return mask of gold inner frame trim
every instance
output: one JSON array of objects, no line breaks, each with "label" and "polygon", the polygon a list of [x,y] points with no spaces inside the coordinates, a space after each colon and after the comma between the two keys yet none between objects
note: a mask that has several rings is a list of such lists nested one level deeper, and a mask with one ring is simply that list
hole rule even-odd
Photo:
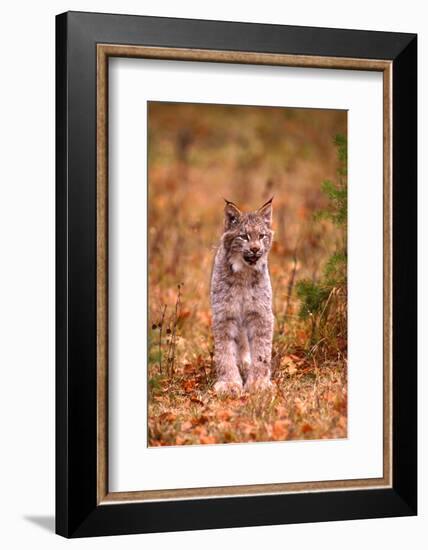
[{"label": "gold inner frame trim", "polygon": [[[392,61],[295,55],[175,48],[98,44],[97,50],[97,251],[97,505],[106,505],[111,503],[211,498],[305,492],[385,488],[392,486]],[[122,57],[228,63],[374,71],[383,72],[383,476],[379,478],[232,486],[120,492],[109,492],[108,483],[108,61],[109,57]]]}]

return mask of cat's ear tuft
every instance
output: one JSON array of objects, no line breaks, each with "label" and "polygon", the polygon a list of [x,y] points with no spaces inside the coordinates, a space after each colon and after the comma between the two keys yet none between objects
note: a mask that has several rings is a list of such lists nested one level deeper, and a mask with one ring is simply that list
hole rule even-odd
[{"label": "cat's ear tuft", "polygon": [[257,211],[257,212],[263,219],[266,224],[270,227],[272,223],[272,205],[273,197],[271,197],[268,201],[263,204]]},{"label": "cat's ear tuft", "polygon": [[238,224],[241,217],[241,212],[237,206],[232,202],[224,199],[225,203],[225,230],[228,230],[234,227]]}]

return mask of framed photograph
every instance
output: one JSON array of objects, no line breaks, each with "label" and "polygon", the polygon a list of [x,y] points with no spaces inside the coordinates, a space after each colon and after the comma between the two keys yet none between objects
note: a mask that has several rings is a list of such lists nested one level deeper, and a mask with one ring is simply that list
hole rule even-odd
[{"label": "framed photograph", "polygon": [[70,12],[56,16],[57,337],[56,398],[56,531],[64,537],[75,537],[416,515],[417,511],[416,322],[416,144],[417,36],[410,34]]}]

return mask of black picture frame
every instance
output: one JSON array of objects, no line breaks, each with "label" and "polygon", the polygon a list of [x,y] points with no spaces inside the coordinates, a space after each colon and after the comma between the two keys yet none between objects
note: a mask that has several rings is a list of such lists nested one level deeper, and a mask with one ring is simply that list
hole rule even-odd
[{"label": "black picture frame", "polygon": [[[73,12],[57,15],[56,23],[56,533],[66,537],[76,537],[311,522],[416,515],[417,509],[417,148],[417,35],[410,34],[119,15]],[[96,72],[96,47],[98,43],[317,56],[329,56],[361,59],[388,60],[392,62],[392,182],[392,277],[392,389],[393,411],[392,448],[393,478],[391,488],[349,490],[184,500],[97,504],[97,477],[96,270],[96,175],[97,167]]]}]

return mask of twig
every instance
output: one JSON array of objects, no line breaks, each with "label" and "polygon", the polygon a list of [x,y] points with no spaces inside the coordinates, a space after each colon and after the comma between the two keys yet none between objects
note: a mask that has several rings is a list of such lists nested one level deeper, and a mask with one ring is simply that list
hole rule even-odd
[{"label": "twig", "polygon": [[[301,228],[299,232],[294,249],[293,256],[293,268],[291,272],[287,286],[286,303],[284,311],[283,322],[285,324],[287,318],[288,319],[292,293],[294,286],[297,269],[297,253],[299,246],[301,238]],[[285,325],[281,330],[284,331]]]},{"label": "twig", "polygon": [[176,344],[176,336],[178,320],[181,303],[181,284],[177,285],[178,290],[176,302],[175,307],[172,329],[171,339],[168,356],[169,372],[170,377],[173,375],[174,371],[175,356]]},{"label": "twig", "polygon": [[297,244],[293,255],[293,267],[288,283],[287,287],[286,304],[284,314],[284,318],[287,318],[288,315],[291,298],[292,292],[294,285],[297,268]]},{"label": "twig", "polygon": [[164,320],[167,307],[167,306],[165,303],[161,314],[161,319],[159,325],[159,372],[161,376],[162,374],[162,333]]}]

